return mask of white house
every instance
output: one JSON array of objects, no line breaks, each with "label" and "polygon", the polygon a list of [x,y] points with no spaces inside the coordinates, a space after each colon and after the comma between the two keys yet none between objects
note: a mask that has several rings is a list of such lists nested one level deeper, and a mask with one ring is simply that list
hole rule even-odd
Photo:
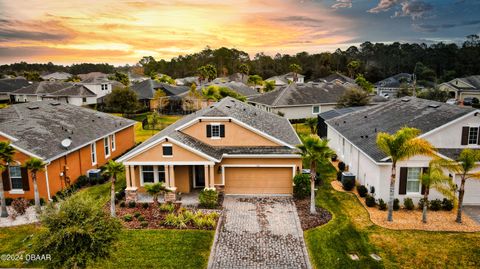
[{"label": "white house", "polygon": [[[376,137],[379,132],[394,133],[404,126],[418,128],[422,132],[421,137],[432,143],[437,149],[440,156],[448,159],[455,160],[464,148],[480,149],[480,111],[472,108],[463,107],[412,97],[406,97],[336,117],[326,121],[328,127],[327,134],[331,148],[337,153],[339,159],[347,165],[349,171],[355,174],[359,183],[375,189],[375,198],[381,198],[387,201],[389,196],[389,187],[391,171],[391,160],[376,146]],[[422,196],[422,188],[419,181],[422,173],[429,163],[430,158],[425,156],[417,156],[408,160],[397,163],[395,192],[395,196],[402,201],[407,197],[412,198],[416,204]],[[467,180],[464,200],[465,204],[480,205],[480,181]],[[430,195],[431,199],[443,197],[433,190]],[[459,186],[460,180],[458,175],[450,174],[455,180]],[[476,169],[480,171],[480,164]]]},{"label": "white house", "polygon": [[113,82],[108,79],[108,75],[103,73],[97,72],[94,72],[90,73],[77,75],[83,80],[79,83],[83,85],[95,94],[96,94],[97,98],[100,99],[106,95],[112,92],[113,84]]},{"label": "white house", "polygon": [[296,74],[297,79],[295,82],[295,74],[292,72],[291,72],[283,75],[282,75],[271,77],[265,80],[266,81],[274,81],[276,87],[277,86],[284,86],[289,84],[292,82],[300,83],[304,83],[304,78],[306,77],[300,74]]},{"label": "white house", "polygon": [[377,82],[374,85],[374,91],[379,95],[385,97],[396,98],[398,90],[405,86],[409,87],[413,87],[413,75],[406,73],[399,73],[399,74],[392,76]]},{"label": "white house", "polygon": [[440,84],[439,87],[441,90],[448,91],[451,98],[454,98],[461,101],[466,97],[475,97],[480,99],[480,75],[471,76],[462,78],[456,78],[450,81]]}]

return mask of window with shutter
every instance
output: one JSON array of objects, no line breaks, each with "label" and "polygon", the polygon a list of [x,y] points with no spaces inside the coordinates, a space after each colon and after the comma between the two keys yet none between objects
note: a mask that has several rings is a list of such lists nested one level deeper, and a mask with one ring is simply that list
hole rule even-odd
[{"label": "window with shutter", "polygon": [[401,167],[400,170],[399,190],[399,194],[406,194],[407,190],[407,170],[409,170],[405,167]]},{"label": "window with shutter", "polygon": [[23,184],[21,168],[20,166],[9,166],[9,172],[11,185],[11,189],[14,190],[23,190]]}]

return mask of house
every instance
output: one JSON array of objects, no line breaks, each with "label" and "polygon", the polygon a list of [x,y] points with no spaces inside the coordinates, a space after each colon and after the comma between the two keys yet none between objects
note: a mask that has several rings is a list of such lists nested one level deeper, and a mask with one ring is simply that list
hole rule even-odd
[{"label": "house", "polygon": [[42,79],[48,81],[65,81],[71,77],[72,76],[70,73],[62,72],[55,72],[45,75],[41,76]]},{"label": "house", "polygon": [[227,76],[217,78],[212,81],[213,83],[217,83],[236,82],[240,82],[244,84],[247,84],[248,82],[248,77],[250,76],[240,73],[237,72]]},{"label": "house", "polygon": [[[275,86],[284,86],[289,84],[292,82],[300,83],[304,83],[304,78],[306,77],[300,74],[294,74],[295,73],[291,72],[283,75],[271,77],[265,80],[266,81],[273,81],[275,82]],[[297,79],[295,82],[295,75],[296,75]]]},{"label": "house", "polygon": [[137,74],[129,72],[128,75],[130,83],[133,84],[141,82],[146,80],[150,78],[151,77],[144,76]]},{"label": "house", "polygon": [[86,175],[89,170],[101,168],[108,160],[117,158],[135,145],[134,136],[134,121],[89,109],[55,101],[37,101],[39,102],[16,104],[0,110],[0,141],[9,141],[15,150],[14,160],[3,174],[4,189],[7,197],[32,199],[34,195],[31,175],[22,167],[29,158],[34,157],[41,159],[47,164],[45,170],[37,174],[37,180],[40,197],[50,200],[57,192],[74,183],[80,175]]},{"label": "house", "polygon": [[9,94],[14,91],[26,86],[29,86],[30,84],[27,80],[22,77],[18,78],[12,78],[0,79],[0,101],[5,101],[10,100],[10,98]]},{"label": "house", "polygon": [[197,86],[200,84],[199,77],[195,76],[191,76],[189,77],[179,78],[175,79],[175,84],[179,86],[189,86],[193,84],[196,84]]},{"label": "house", "polygon": [[336,72],[326,77],[317,79],[312,81],[313,82],[324,82],[335,83],[340,84],[346,86],[357,86],[355,79],[353,79],[340,73]]},{"label": "house", "polygon": [[448,91],[451,98],[454,98],[461,101],[466,97],[475,97],[480,99],[480,75],[471,76],[462,78],[457,78],[447,82],[440,84],[439,87],[441,90]]},{"label": "house", "polygon": [[79,83],[83,85],[96,95],[99,103],[103,103],[103,97],[108,94],[111,93],[114,86],[114,84],[117,86],[123,87],[123,84],[119,83],[114,83],[115,82],[108,79],[108,75],[100,72],[92,72],[87,74],[79,74],[78,76],[82,79]]},{"label": "house", "polygon": [[85,105],[96,104],[97,102],[97,95],[83,85],[65,82],[47,81],[40,82],[35,82],[30,85],[19,89],[10,93],[11,99],[15,102],[19,103],[24,102],[31,102],[45,100],[55,100],[79,106]]},{"label": "house", "polygon": [[189,91],[191,87],[185,86],[180,86],[172,85],[165,83],[158,82],[152,79],[148,79],[141,82],[132,85],[131,89],[136,92],[139,100],[143,105],[150,109],[155,108],[154,99],[155,93],[157,90],[161,90],[165,93],[169,100],[169,104],[167,110],[171,112],[177,111],[181,110],[181,105],[182,99]]},{"label": "house", "polygon": [[252,96],[257,95],[259,94],[257,90],[241,82],[232,81],[226,82],[221,82],[217,81],[217,82],[212,81],[211,83],[202,84],[202,87],[197,87],[197,89],[207,88],[207,87],[212,85],[220,87],[225,87],[243,96],[248,97]]},{"label": "house", "polygon": [[328,131],[328,127],[326,123],[327,120],[344,115],[349,113],[367,108],[369,106],[359,106],[357,107],[348,107],[330,110],[325,112],[319,113],[317,116],[317,135],[322,138],[327,138]]},{"label": "house", "polygon": [[304,84],[292,83],[278,88],[270,92],[265,93],[261,95],[252,97],[248,99],[248,102],[267,111],[279,114],[283,114],[286,119],[301,119],[315,117],[322,112],[334,109],[339,99],[345,92],[348,88],[338,84],[322,82],[320,83],[309,82]]},{"label": "house", "polygon": [[[369,190],[372,186],[375,191],[375,198],[387,201],[389,196],[389,187],[392,163],[389,157],[379,149],[376,143],[377,134],[381,132],[394,133],[404,126],[418,128],[422,133],[420,137],[430,142],[438,151],[440,156],[449,159],[455,160],[463,149],[468,148],[480,149],[479,131],[480,121],[480,111],[472,108],[457,106],[429,100],[411,97],[405,97],[340,116],[325,121],[328,126],[328,137],[330,146],[347,166],[349,171],[355,175],[359,183],[365,185]],[[408,160],[397,163],[395,190],[395,197],[401,201],[407,197],[412,198],[416,204],[423,196],[419,177],[427,167],[431,158],[424,156],[416,156]],[[480,181],[467,181],[464,204],[480,204]],[[431,199],[442,198],[440,194],[432,190]],[[451,174],[449,175],[455,178],[456,183],[460,184],[460,176]],[[480,166],[477,165],[476,171],[480,170]]]},{"label": "house", "polygon": [[127,199],[137,199],[138,195],[144,193],[145,184],[163,182],[174,192],[170,194],[175,196],[175,192],[187,193],[197,188],[216,188],[227,194],[247,194],[251,195],[270,194],[292,194],[293,176],[302,169],[302,160],[295,145],[302,143],[287,119],[259,109],[230,97],[226,97],[213,105],[188,115],[166,128],[119,159],[126,166],[127,190]]},{"label": "house", "polygon": [[413,87],[413,75],[406,73],[399,73],[399,74],[389,77],[383,80],[379,81],[374,84],[374,91],[379,95],[385,97],[392,98],[396,98],[398,90],[405,86],[411,88]]}]

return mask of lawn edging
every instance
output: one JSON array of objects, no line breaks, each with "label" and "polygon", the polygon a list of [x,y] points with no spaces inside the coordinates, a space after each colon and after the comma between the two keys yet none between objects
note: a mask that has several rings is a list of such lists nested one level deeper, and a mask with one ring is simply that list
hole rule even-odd
[{"label": "lawn edging", "polygon": [[216,248],[218,243],[218,237],[220,233],[220,229],[222,229],[225,217],[224,210],[222,210],[218,219],[217,224],[215,231],[214,239],[211,246],[210,251],[208,262],[207,269],[213,268],[214,257],[216,252]]}]

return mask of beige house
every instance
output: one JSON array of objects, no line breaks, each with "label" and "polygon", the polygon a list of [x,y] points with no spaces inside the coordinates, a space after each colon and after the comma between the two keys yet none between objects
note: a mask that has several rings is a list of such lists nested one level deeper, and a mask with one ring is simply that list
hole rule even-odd
[{"label": "beige house", "polygon": [[462,101],[466,97],[473,97],[480,98],[480,74],[475,76],[471,76],[462,78],[456,78],[450,81],[440,84],[439,87],[440,90],[448,91],[450,97]]},{"label": "beige house", "polygon": [[228,97],[215,104],[183,118],[154,136],[119,159],[126,166],[127,192],[127,199],[137,199],[137,194],[144,192],[145,184],[163,182],[175,193],[187,193],[198,188],[214,188],[229,194],[279,194],[288,195],[292,194],[293,176],[302,170],[302,161],[295,146],[301,142],[288,120],[235,99]]}]

